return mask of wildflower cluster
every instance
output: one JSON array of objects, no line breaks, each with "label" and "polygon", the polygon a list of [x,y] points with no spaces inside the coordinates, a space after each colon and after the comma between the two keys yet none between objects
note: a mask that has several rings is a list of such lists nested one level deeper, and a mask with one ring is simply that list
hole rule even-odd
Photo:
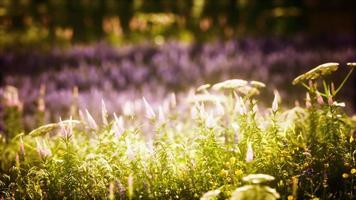
[{"label": "wildflower cluster", "polygon": [[[338,87],[323,78],[327,71],[334,71],[336,64],[328,64],[317,68],[296,79],[308,90],[305,106],[297,105],[289,110],[281,105],[282,98],[276,89],[267,109],[259,103],[259,93],[267,86],[262,82],[233,79],[213,84],[206,84],[191,92],[185,97],[176,97],[173,93],[159,104],[152,103],[149,98],[142,98],[136,101],[125,103],[121,112],[111,114],[106,102],[102,99],[100,115],[95,117],[90,111],[79,108],[73,109],[73,118],[43,125],[27,133],[20,131],[14,131],[10,134],[1,134],[5,139],[0,142],[0,197],[7,199],[178,199],[314,199],[355,199],[356,164],[355,159],[356,146],[355,141],[356,119],[345,114],[343,108],[344,104],[336,101],[337,94],[354,69],[353,65],[349,64],[349,73]],[[11,99],[12,105],[18,108],[19,101],[13,91],[7,99]]]}]

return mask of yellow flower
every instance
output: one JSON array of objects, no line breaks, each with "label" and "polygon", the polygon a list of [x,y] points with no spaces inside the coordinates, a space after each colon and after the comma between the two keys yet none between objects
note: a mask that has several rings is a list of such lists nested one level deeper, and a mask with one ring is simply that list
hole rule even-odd
[{"label": "yellow flower", "polygon": [[238,176],[239,176],[243,174],[243,171],[239,169],[235,170],[235,175]]},{"label": "yellow flower", "polygon": [[230,162],[226,162],[225,165],[226,167],[230,167],[230,165],[231,167]]},{"label": "yellow flower", "polygon": [[351,169],[351,174],[354,174],[352,175],[356,174],[356,169],[354,168]]},{"label": "yellow flower", "polygon": [[345,173],[344,174],[343,172],[342,177],[345,179],[349,178],[349,174]]},{"label": "yellow flower", "polygon": [[230,163],[233,165],[234,163],[235,165],[236,159],[235,157],[231,157],[230,159]]},{"label": "yellow flower", "polygon": [[289,200],[294,200],[294,197],[291,195],[290,195],[286,198]]},{"label": "yellow flower", "polygon": [[223,168],[220,172],[220,176],[226,177],[227,175],[228,177],[228,171],[224,169]]}]

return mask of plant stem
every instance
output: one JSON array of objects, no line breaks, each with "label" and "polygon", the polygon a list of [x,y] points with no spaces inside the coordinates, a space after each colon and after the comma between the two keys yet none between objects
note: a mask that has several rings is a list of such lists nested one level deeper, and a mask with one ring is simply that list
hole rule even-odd
[{"label": "plant stem", "polygon": [[351,69],[345,78],[337,89],[333,94],[334,97],[340,90],[346,82],[352,73],[354,68],[351,68]]}]

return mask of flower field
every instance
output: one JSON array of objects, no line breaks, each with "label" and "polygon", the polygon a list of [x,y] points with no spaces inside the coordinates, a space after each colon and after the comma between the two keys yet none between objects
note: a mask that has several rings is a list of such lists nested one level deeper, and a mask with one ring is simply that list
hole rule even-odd
[{"label": "flower field", "polygon": [[[123,112],[125,103],[129,101],[133,104],[139,104],[143,96],[153,104],[159,104],[174,91],[178,100],[188,95],[189,91],[206,83],[216,83],[224,80],[238,78],[249,80],[258,80],[269,84],[262,92],[261,102],[266,107],[273,97],[273,90],[278,89],[284,100],[284,105],[293,105],[296,99],[305,92],[299,87],[293,87],[291,83],[294,77],[321,63],[332,61],[345,64],[356,59],[355,39],[351,37],[341,37],[327,38],[323,40],[305,37],[295,37],[288,40],[273,38],[258,39],[254,38],[239,39],[198,44],[184,44],[177,42],[172,42],[162,45],[143,44],[116,48],[101,44],[86,46],[75,46],[66,50],[58,49],[52,49],[47,52],[40,51],[8,52],[4,51],[0,56],[0,64],[2,64],[2,84],[15,86],[18,90],[20,100],[23,105],[24,123],[27,131],[43,124],[58,121],[60,116],[68,118],[72,115],[70,106],[74,105],[83,110],[88,109],[96,120],[100,120],[100,112],[98,106],[104,100],[110,114]],[[339,97],[348,104],[349,110],[353,110],[356,105],[354,99],[356,95],[352,80],[347,82]],[[45,105],[42,123],[34,120],[38,109],[38,102],[42,97]],[[347,73],[343,67],[331,77],[336,81],[342,81],[343,74]],[[4,87],[0,87],[0,94],[4,93]]]},{"label": "flower field", "polygon": [[[275,48],[269,53],[263,52],[263,42],[241,44],[231,41],[226,43],[204,45],[197,49],[172,44],[155,49],[143,48],[134,54],[119,53],[109,59],[110,55],[88,49],[78,49],[80,55],[92,54],[106,57],[102,60],[82,59],[80,64],[70,64],[70,58],[65,65],[43,72],[38,67],[38,76],[32,77],[22,73],[5,75],[5,83],[9,85],[2,88],[2,121],[0,172],[0,199],[252,199],[355,199],[356,181],[356,117],[345,113],[350,105],[339,100],[340,93],[346,90],[356,64],[351,62],[356,50],[350,48],[338,51],[298,51],[292,48],[286,48],[277,41],[272,43]],[[312,63],[324,56],[341,63]],[[236,75],[249,73],[250,80],[235,79]],[[243,58],[249,54],[248,47],[256,51],[252,60]],[[275,78],[282,75],[290,78],[291,86],[286,86],[285,79]],[[37,127],[26,132],[26,114],[30,125]],[[175,85],[177,94],[167,92],[166,88]],[[279,63],[280,56],[289,56],[288,62]],[[286,67],[280,68],[275,66],[286,65],[295,66],[296,62],[301,68]],[[296,100],[295,106],[282,103]],[[247,68],[233,68],[240,63]],[[275,88],[280,85],[284,85],[280,92]],[[124,90],[129,83],[132,90]],[[159,77],[150,79],[152,73]],[[279,73],[271,72],[276,69],[281,69]],[[147,54],[153,59],[146,61]],[[112,67],[119,62],[120,68]],[[95,67],[99,61],[102,68]],[[38,89],[32,89],[33,85],[38,85]],[[62,116],[61,120],[51,116]],[[318,67],[309,69],[310,64]],[[247,48],[240,52],[239,48]]]}]

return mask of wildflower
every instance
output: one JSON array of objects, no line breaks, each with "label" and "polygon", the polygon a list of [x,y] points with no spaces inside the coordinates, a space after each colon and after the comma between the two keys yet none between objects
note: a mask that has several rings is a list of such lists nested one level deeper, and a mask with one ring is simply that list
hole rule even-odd
[{"label": "wildflower", "polygon": [[145,109],[146,114],[145,115],[148,119],[153,120],[156,118],[156,115],[152,107],[151,106],[143,96],[143,101]]},{"label": "wildflower", "polygon": [[319,92],[316,93],[317,97],[317,101],[319,105],[323,105],[324,103],[323,98],[320,94]]},{"label": "wildflower", "polygon": [[349,174],[345,173],[344,174],[343,172],[342,177],[345,179],[349,178]]},{"label": "wildflower", "polygon": [[19,99],[18,92],[17,88],[13,86],[6,86],[3,94],[4,102],[5,105],[9,107],[16,107],[19,109],[17,110],[22,110],[22,104]]},{"label": "wildflower", "polygon": [[295,85],[303,81],[308,80],[313,80],[325,75],[327,75],[337,70],[339,65],[340,64],[336,63],[330,62],[332,63],[325,63],[316,67],[309,71],[299,76],[293,80],[292,84]]},{"label": "wildflower", "polygon": [[161,123],[163,123],[165,120],[166,119],[164,111],[162,106],[159,106],[158,115],[158,121]]},{"label": "wildflower", "polygon": [[280,96],[277,90],[274,90],[274,99],[272,105],[272,110],[274,113],[278,111],[278,102],[280,98]]},{"label": "wildflower", "polygon": [[356,169],[354,168],[352,168],[350,172],[351,174],[355,175],[356,173]]},{"label": "wildflower", "polygon": [[287,200],[295,200],[295,198],[291,195],[290,194],[287,198]]},{"label": "wildflower", "polygon": [[44,143],[43,141],[41,145],[40,142],[36,141],[37,143],[37,148],[36,148],[39,155],[42,159],[44,159],[52,155],[52,154],[49,148],[47,148],[47,147]]},{"label": "wildflower", "polygon": [[87,109],[86,110],[86,122],[89,126],[90,128],[95,130],[99,127],[98,126],[96,122]]},{"label": "wildflower", "polygon": [[205,84],[200,86],[195,90],[198,92],[202,92],[200,91],[207,92],[207,89],[212,85],[208,84]]},{"label": "wildflower", "polygon": [[220,171],[220,176],[225,177],[227,177],[229,174],[227,170],[223,169]]},{"label": "wildflower", "polygon": [[102,106],[101,109],[102,113],[101,111],[102,116],[101,114],[102,118],[102,121],[104,125],[108,125],[108,119],[107,121],[108,115],[108,114],[104,100],[102,98],[101,102]]},{"label": "wildflower", "polygon": [[218,83],[213,85],[212,88],[214,90],[231,89],[236,89],[236,88],[245,86],[249,83],[247,81],[239,79],[230,79],[232,80],[228,80],[221,82]]},{"label": "wildflower", "polygon": [[241,176],[243,173],[244,172],[240,169],[236,169],[238,170],[235,170],[234,174],[237,176]]},{"label": "wildflower", "polygon": [[309,93],[306,93],[306,100],[305,104],[307,109],[311,108],[312,107],[311,100]]},{"label": "wildflower", "polygon": [[[72,123],[64,124],[62,120],[60,119],[59,125],[61,130],[61,133],[62,137],[67,139],[71,137],[73,133],[73,125]],[[72,121],[71,117],[69,121]]]},{"label": "wildflower", "polygon": [[331,95],[328,97],[328,105],[331,105],[329,106],[333,105],[334,101],[333,103],[333,99]]},{"label": "wildflower", "polygon": [[339,102],[335,101],[335,103],[334,101],[332,105],[338,107],[345,107],[346,106],[344,102]]},{"label": "wildflower", "polygon": [[236,157],[231,157],[230,160],[229,160],[232,165],[234,165],[236,161]]},{"label": "wildflower", "polygon": [[37,108],[39,112],[44,112],[45,110],[45,103],[44,99],[45,93],[46,88],[44,84],[43,83],[40,87],[40,93],[39,91],[40,95],[39,93],[40,96],[37,103],[38,103]]},{"label": "wildflower", "polygon": [[115,124],[114,122],[113,128],[115,136],[115,137],[119,137],[125,130],[124,126],[124,122],[122,116],[119,117],[119,119],[115,113],[114,114],[114,118]]},{"label": "wildflower", "polygon": [[70,108],[70,115],[73,116],[77,116],[78,112],[78,101],[79,91],[77,86],[75,86],[74,88],[73,86],[72,94],[72,98]]},{"label": "wildflower", "polygon": [[213,115],[212,112],[210,112],[206,114],[205,119],[205,126],[208,128],[213,128],[217,125],[217,121]]},{"label": "wildflower", "polygon": [[20,166],[20,157],[18,153],[16,153],[15,159],[16,167],[19,168]]},{"label": "wildflower", "polygon": [[250,85],[248,85],[241,87],[235,89],[238,91],[238,92],[244,95],[253,96],[253,95],[257,95],[259,94],[259,90],[255,87],[251,87]]},{"label": "wildflower", "polygon": [[127,101],[123,104],[122,111],[125,116],[133,116],[134,114],[134,105],[131,101]]},{"label": "wildflower", "polygon": [[246,158],[246,162],[251,162],[253,160],[254,156],[252,145],[251,141],[250,143],[249,141],[247,148]]},{"label": "wildflower", "polygon": [[196,103],[197,102],[211,102],[215,103],[216,102],[220,102],[224,101],[224,96],[208,94],[199,94],[197,95],[193,95],[188,97],[188,102]]},{"label": "wildflower", "polygon": [[272,176],[265,174],[251,174],[247,176],[242,179],[243,181],[252,183],[253,184],[258,184],[270,181],[274,181],[272,180],[276,179]]},{"label": "wildflower", "polygon": [[355,68],[356,66],[356,62],[348,62],[347,65],[348,66],[352,68]]},{"label": "wildflower", "polygon": [[171,108],[175,108],[177,103],[176,97],[175,93],[171,93],[170,98],[170,104]]},{"label": "wildflower", "polygon": [[259,88],[263,88],[267,86],[263,83],[259,81],[250,81],[249,84],[254,87]]}]

